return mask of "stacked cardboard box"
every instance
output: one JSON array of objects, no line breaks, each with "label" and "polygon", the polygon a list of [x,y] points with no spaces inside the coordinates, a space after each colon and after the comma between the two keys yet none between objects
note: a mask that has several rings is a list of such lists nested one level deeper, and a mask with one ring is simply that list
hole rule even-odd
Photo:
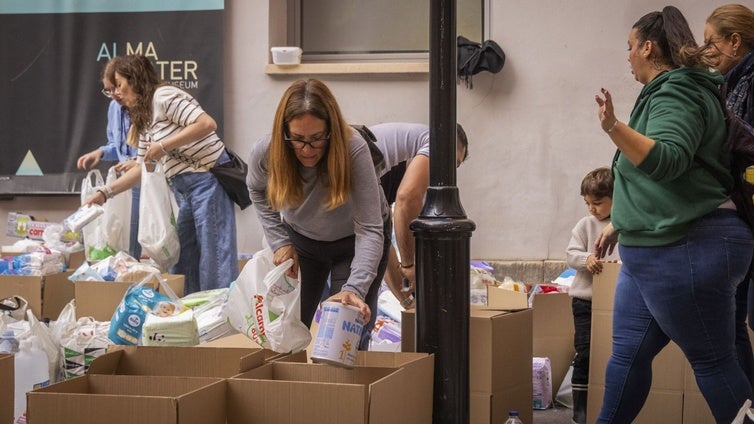
[{"label": "stacked cardboard box", "polygon": [[[635,421],[640,423],[695,424],[714,423],[714,420],[699,390],[689,364],[679,347],[671,341],[653,361],[652,369],[653,379],[648,398]],[[594,423],[598,417],[604,393],[605,369],[612,350],[612,318],[615,287],[621,264],[605,264],[603,272],[595,276],[593,287],[593,305],[587,423]]]},{"label": "stacked cardboard box", "polygon": [[533,324],[532,330],[533,356],[550,359],[552,388],[553,395],[557,394],[558,388],[566,376],[575,355],[574,342],[574,324],[570,296],[566,293],[537,293],[530,296],[526,293],[488,286],[487,292],[488,306],[496,309],[515,310],[525,309],[529,307],[529,299],[531,303]]},{"label": "stacked cardboard box", "polygon": [[[517,311],[504,311],[492,309],[472,307],[470,313],[469,344],[469,366],[470,422],[475,424],[504,422],[510,410],[518,410],[523,422],[532,422],[532,398],[533,394],[532,377],[532,311],[528,309]],[[401,327],[403,352],[415,351],[415,315],[413,311],[403,311]]]}]

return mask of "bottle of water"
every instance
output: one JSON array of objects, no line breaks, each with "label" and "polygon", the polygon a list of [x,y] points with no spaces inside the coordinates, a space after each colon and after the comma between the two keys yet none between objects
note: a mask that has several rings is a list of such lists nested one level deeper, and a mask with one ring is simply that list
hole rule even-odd
[{"label": "bottle of water", "polygon": [[0,353],[14,354],[19,352],[19,341],[15,337],[13,330],[6,329],[0,337]]},{"label": "bottle of water", "polygon": [[26,393],[35,389],[49,385],[50,378],[48,360],[46,353],[33,345],[34,341],[34,337],[30,337],[21,341],[19,352],[14,355],[15,379],[14,422],[18,422],[19,418],[24,417],[26,410]]},{"label": "bottle of water", "polygon": [[519,417],[519,415],[518,411],[509,411],[509,416],[505,423],[506,424],[523,424]]}]

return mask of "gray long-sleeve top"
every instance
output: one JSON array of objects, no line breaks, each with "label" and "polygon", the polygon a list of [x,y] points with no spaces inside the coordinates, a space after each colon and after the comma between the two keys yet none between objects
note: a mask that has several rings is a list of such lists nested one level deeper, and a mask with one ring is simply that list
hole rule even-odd
[{"label": "gray long-sleeve top", "polygon": [[383,234],[383,220],[387,219],[389,211],[384,195],[379,185],[366,142],[355,132],[349,143],[352,169],[351,193],[346,203],[332,210],[326,210],[325,203],[329,190],[318,177],[316,168],[298,166],[303,182],[303,201],[296,207],[286,206],[279,212],[272,209],[267,198],[268,171],[267,166],[267,154],[271,136],[267,136],[256,143],[250,155],[247,183],[254,206],[268,242],[273,251],[291,243],[283,222],[289,225],[297,232],[311,239],[322,241],[332,241],[355,235],[355,253],[351,266],[351,273],[342,290],[353,292],[365,298],[370,285],[376,276],[378,265],[382,256]]}]

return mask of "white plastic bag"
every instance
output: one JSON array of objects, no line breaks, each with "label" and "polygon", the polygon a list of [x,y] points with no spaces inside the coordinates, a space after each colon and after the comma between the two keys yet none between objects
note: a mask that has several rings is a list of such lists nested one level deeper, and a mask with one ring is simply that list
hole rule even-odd
[{"label": "white plastic bag", "polygon": [[752,400],[747,399],[732,422],[732,424],[743,424],[746,417],[754,421],[754,410],[750,408],[752,407]]},{"label": "white plastic bag", "polygon": [[229,289],[227,301],[223,308],[222,313],[232,327],[264,347],[280,353],[297,352],[306,348],[312,340],[310,330],[300,321],[300,297],[301,289],[299,281],[289,278],[285,274],[292,264],[292,258],[277,266],[273,265],[273,254],[269,247],[253,255],[244,267],[237,279]]},{"label": "white plastic bag", "polygon": [[180,252],[180,245],[175,218],[178,212],[178,208],[165,176],[163,163],[157,162],[153,171],[149,171],[146,164],[142,164],[140,210],[138,240],[142,247],[142,252],[153,260],[164,272],[177,263]]},{"label": "white plastic bag", "polygon": [[89,365],[95,358],[104,354],[108,346],[113,344],[108,337],[110,322],[98,322],[90,317],[83,317],[76,319],[74,299],[64,307],[56,321],[50,324],[50,329],[55,340],[60,346],[62,379],[67,379],[79,376],[85,375]]},{"label": "white plastic bag", "polygon": [[[124,251],[128,253],[130,245],[131,204],[132,200],[132,193],[130,189],[115,196],[104,204],[104,214],[102,218],[103,225],[108,245],[116,252]],[[111,185],[118,177],[115,165],[108,170],[108,174],[106,180],[106,184]]]},{"label": "white plastic bag", "polygon": [[[115,253],[107,244],[107,237],[102,215],[100,215],[86,225],[81,230],[81,234],[83,239],[86,257],[88,261],[96,262]],[[81,186],[81,203],[84,204],[90,197],[96,193],[98,187],[104,186],[104,182],[101,174],[98,169],[94,169],[88,172]]]}]

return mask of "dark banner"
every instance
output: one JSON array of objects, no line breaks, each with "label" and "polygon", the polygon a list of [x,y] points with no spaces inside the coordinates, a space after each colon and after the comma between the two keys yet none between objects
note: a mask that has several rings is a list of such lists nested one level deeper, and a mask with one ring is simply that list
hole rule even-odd
[{"label": "dark banner", "polygon": [[[77,157],[107,143],[106,133],[107,111],[110,100],[102,94],[101,74],[106,62],[115,55],[142,54],[151,59],[162,79],[191,93],[221,127],[223,120],[223,0],[167,1],[163,2],[110,0],[106,1],[25,0],[0,2],[0,147],[0,196],[77,193],[85,173],[76,169]],[[161,4],[163,10],[149,10],[151,3]],[[81,10],[94,5],[98,10]],[[177,10],[164,10],[165,4]],[[103,163],[104,170],[113,163]],[[132,11],[121,10],[128,5]],[[222,127],[217,131],[222,138]]]}]

